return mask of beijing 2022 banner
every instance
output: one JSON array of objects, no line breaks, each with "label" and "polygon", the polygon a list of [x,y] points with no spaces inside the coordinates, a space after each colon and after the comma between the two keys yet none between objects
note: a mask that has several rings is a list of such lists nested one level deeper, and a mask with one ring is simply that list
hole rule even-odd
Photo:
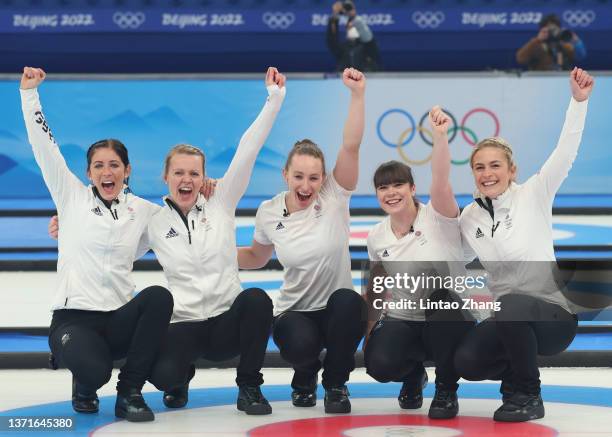
[{"label": "beijing 2022 banner", "polygon": [[[89,8],[82,10],[75,8],[65,9],[18,9],[6,8],[0,12],[0,33],[107,32],[258,32],[262,33],[315,32],[320,33],[327,24],[329,16],[329,7],[310,9],[283,8],[279,9],[254,8],[194,9],[184,8],[168,9],[131,7],[119,9]],[[608,4],[586,3],[544,6],[539,5],[514,7],[479,5],[470,7],[438,8],[434,3],[420,7],[387,7],[359,9],[360,15],[376,32],[421,32],[490,30],[509,31],[534,30],[544,15],[554,13],[560,16],[563,26],[577,30],[606,30],[612,27],[612,9]]]},{"label": "beijing 2022 banner", "polygon": [[[432,77],[370,78],[367,85],[366,127],[361,156],[358,194],[373,194],[371,178],[375,169],[381,162],[394,159],[404,161],[413,167],[419,195],[428,193],[430,182],[431,135],[426,114],[435,103],[443,106],[453,119],[449,134],[452,163],[451,181],[456,194],[470,194],[473,186],[468,160],[473,144],[489,136],[502,136],[514,146],[519,182],[536,173],[556,145],[570,96],[567,77],[521,77],[502,75],[445,75]],[[157,197],[167,193],[161,177],[163,160],[170,147],[178,143],[189,143],[201,147],[207,155],[207,173],[213,177],[221,177],[228,165],[242,134],[258,114],[266,98],[263,74],[256,80],[137,80],[55,81],[51,73],[39,91],[45,114],[70,168],[85,182],[85,152],[90,144],[102,138],[118,138],[127,145],[133,167],[130,183],[134,192],[140,196]],[[297,139],[309,138],[321,145],[326,154],[328,171],[332,169],[342,138],[342,130],[348,107],[349,93],[339,79],[295,80],[289,78],[287,97],[266,144],[258,157],[247,195],[272,196],[284,188],[281,172],[288,152]],[[47,198],[48,194],[28,143],[21,113],[17,81],[0,81],[0,198]],[[609,103],[612,99],[612,77],[598,77],[596,90],[590,102],[586,126],[578,157],[560,192],[566,194],[608,194],[612,192],[612,156],[609,137]]]}]

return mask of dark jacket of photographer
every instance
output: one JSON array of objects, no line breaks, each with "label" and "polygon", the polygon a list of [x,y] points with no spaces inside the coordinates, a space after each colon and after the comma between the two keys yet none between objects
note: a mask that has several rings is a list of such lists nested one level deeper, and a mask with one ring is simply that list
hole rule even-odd
[{"label": "dark jacket of photographer", "polygon": [[[570,69],[572,63],[574,58],[574,49],[571,43],[564,42],[560,41],[551,43],[543,43],[535,36],[516,52],[516,59],[519,64],[527,66],[529,70],[543,71],[566,70]],[[560,65],[557,60],[557,53],[561,53],[562,60]]]},{"label": "dark jacket of photographer", "polygon": [[[366,42],[362,41],[361,37],[354,40],[349,40],[341,41],[340,36],[338,31],[339,17],[335,16],[331,16],[328,21],[326,34],[327,46],[336,59],[337,67],[338,72],[350,67],[366,72],[369,71],[376,71],[380,68],[379,53],[377,43],[373,37]],[[359,30],[359,26],[354,26]]]}]

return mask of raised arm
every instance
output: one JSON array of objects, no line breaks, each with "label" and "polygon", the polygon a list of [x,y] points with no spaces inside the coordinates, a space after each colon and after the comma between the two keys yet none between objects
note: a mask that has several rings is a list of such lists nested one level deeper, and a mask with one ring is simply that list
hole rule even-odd
[{"label": "raised arm", "polygon": [[223,177],[218,183],[215,195],[232,214],[247,188],[257,155],[265,142],[270,132],[285,96],[285,77],[275,67],[269,67],[266,76],[265,82],[268,93],[268,97],[264,106],[255,120],[243,135],[228,169]]},{"label": "raised arm", "polygon": [[46,73],[40,68],[25,67],[20,84],[20,90],[23,114],[29,141],[32,147],[35,159],[41,170],[44,180],[57,207],[61,208],[65,199],[65,195],[77,186],[82,188],[82,183],[69,170],[49,127],[42,111],[42,107],[40,103],[37,88],[46,79]]},{"label": "raised arm", "polygon": [[576,157],[581,139],[586,117],[588,100],[594,85],[594,78],[583,70],[575,67],[570,73],[570,86],[572,97],[566,113],[565,121],[556,147],[541,169],[538,175],[544,185],[547,197],[552,200],[564,180],[567,176]]},{"label": "raised arm", "polygon": [[251,247],[238,247],[238,264],[240,269],[259,269],[264,267],[271,258],[274,250],[274,245],[263,245],[254,240]]},{"label": "raised arm", "polygon": [[358,70],[351,68],[346,68],[343,73],[343,83],[351,90],[351,97],[348,116],[344,125],[343,138],[343,142],[338,155],[333,173],[335,179],[341,187],[349,191],[354,190],[357,184],[358,178],[359,156],[359,150],[363,135],[364,130],[365,108],[365,76]]},{"label": "raised arm", "polygon": [[448,131],[450,124],[450,117],[441,110],[440,106],[434,106],[429,113],[429,118],[432,130],[433,142],[433,147],[431,164],[432,176],[432,181],[430,189],[431,202],[435,210],[442,215],[451,218],[457,217],[459,213],[459,209],[449,180],[451,163],[451,158],[448,143]]}]

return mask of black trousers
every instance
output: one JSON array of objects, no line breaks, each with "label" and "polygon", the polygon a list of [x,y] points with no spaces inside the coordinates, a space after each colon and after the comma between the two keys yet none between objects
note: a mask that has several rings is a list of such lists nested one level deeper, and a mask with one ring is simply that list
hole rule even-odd
[{"label": "black trousers", "polygon": [[[436,385],[451,391],[457,391],[459,376],[454,366],[455,351],[468,331],[475,325],[475,320],[468,312],[460,309],[426,310],[426,321],[406,321],[390,318],[381,319],[373,328],[365,350],[364,357],[367,373],[379,382],[403,382],[416,386],[420,381],[424,371],[423,360],[433,360],[436,367]],[[429,299],[437,301],[460,301],[457,296],[445,290],[433,292]]]},{"label": "black trousers", "polygon": [[126,362],[120,371],[116,391],[123,392],[131,388],[141,389],[148,378],[167,329],[173,309],[173,300],[169,291],[159,286],[152,286],[143,290],[129,302],[116,310],[108,312],[73,310],[68,309],[54,311],[50,329],[49,345],[55,359],[70,370],[79,384],[90,390],[96,390],[108,382],[111,376],[113,360],[126,358]]},{"label": "black trousers", "polygon": [[329,298],[325,309],[314,311],[289,311],[277,316],[274,322],[273,338],[280,350],[281,356],[293,366],[295,372],[292,382],[293,389],[310,389],[311,381],[322,367],[319,357],[322,350],[326,347],[326,353],[323,365],[322,383],[325,388],[341,386],[348,381],[350,373],[355,367],[354,355],[366,326],[365,303],[359,294],[349,289],[338,289]]},{"label": "black trousers", "polygon": [[459,373],[463,378],[474,381],[487,379],[503,381],[510,384],[515,390],[530,394],[540,394],[539,371],[537,365],[537,355],[555,355],[566,349],[574,339],[577,327],[577,317],[561,307],[530,296],[513,294],[500,297],[500,311],[490,318],[479,324],[466,336],[455,357],[455,365]]},{"label": "black trousers", "polygon": [[258,288],[250,288],[240,293],[227,311],[215,317],[200,322],[180,322],[171,324],[157,361],[152,372],[151,381],[159,390],[168,391],[184,385],[193,377],[195,361],[200,357],[213,361],[224,361],[240,355],[240,360],[237,370],[236,382],[238,386],[258,386],[263,384],[263,377],[260,371],[263,364],[272,322],[272,301],[264,291]]}]

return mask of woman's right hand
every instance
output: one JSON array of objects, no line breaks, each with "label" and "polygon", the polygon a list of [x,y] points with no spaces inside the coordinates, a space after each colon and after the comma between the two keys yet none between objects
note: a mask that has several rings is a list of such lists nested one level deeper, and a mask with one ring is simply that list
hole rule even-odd
[{"label": "woman's right hand", "polygon": [[24,67],[23,73],[21,78],[20,89],[24,90],[37,88],[46,78],[46,74],[43,69],[38,68],[28,67]]},{"label": "woman's right hand", "polygon": [[285,86],[286,78],[284,75],[279,72],[277,68],[273,67],[269,67],[266,74],[265,83],[266,87],[275,84],[281,89]]},{"label": "woman's right hand", "polygon": [[57,214],[56,216],[52,216],[49,222],[48,227],[48,233],[50,237],[56,240],[58,239],[59,227],[59,223]]}]

